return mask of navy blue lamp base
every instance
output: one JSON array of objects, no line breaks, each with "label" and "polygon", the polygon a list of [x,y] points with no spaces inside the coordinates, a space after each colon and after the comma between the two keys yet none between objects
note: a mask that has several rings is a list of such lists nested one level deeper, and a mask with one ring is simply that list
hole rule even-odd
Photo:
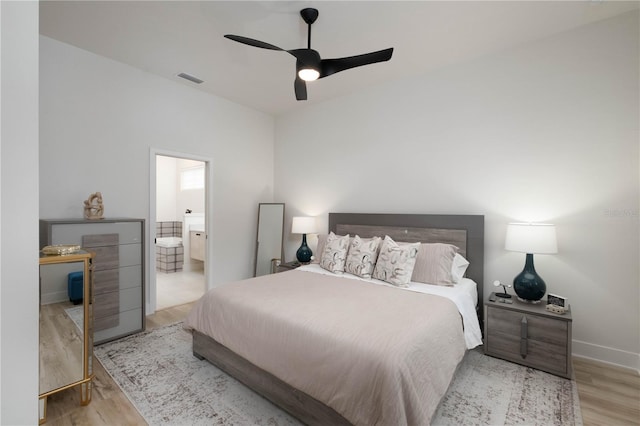
[{"label": "navy blue lamp base", "polygon": [[519,300],[528,303],[539,303],[546,291],[546,285],[543,279],[535,271],[533,260],[533,254],[527,253],[525,266],[522,272],[514,278],[513,284],[514,290],[517,295]]},{"label": "navy blue lamp base", "polygon": [[307,246],[306,238],[306,234],[303,234],[303,238],[302,243],[299,249],[297,250],[296,255],[297,260],[302,263],[308,263],[311,261],[312,253],[311,249]]}]

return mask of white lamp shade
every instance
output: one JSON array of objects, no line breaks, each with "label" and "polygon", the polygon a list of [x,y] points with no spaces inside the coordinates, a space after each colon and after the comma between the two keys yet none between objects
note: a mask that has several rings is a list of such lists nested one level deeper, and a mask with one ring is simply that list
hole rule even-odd
[{"label": "white lamp shade", "polygon": [[557,246],[556,229],[555,225],[549,224],[521,223],[510,223],[507,228],[505,243],[505,250],[536,254],[552,254],[557,253]]},{"label": "white lamp shade", "polygon": [[317,232],[317,225],[315,217],[293,217],[292,226],[292,234],[308,234]]}]

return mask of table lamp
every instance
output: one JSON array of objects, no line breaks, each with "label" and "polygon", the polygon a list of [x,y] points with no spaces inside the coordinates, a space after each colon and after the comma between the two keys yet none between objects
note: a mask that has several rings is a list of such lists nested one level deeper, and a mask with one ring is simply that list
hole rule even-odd
[{"label": "table lamp", "polygon": [[307,245],[306,234],[311,233],[317,233],[316,217],[293,217],[292,226],[292,234],[303,234],[302,243],[296,253],[297,260],[302,263],[308,263],[311,261],[312,253],[311,249]]},{"label": "table lamp", "polygon": [[557,253],[557,247],[556,230],[555,225],[549,224],[523,223],[510,223],[508,226],[505,241],[505,249],[511,251],[526,253],[526,259],[523,271],[514,278],[513,285],[514,290],[517,295],[519,300],[531,303],[538,303],[544,295],[546,291],[546,285],[544,281],[537,273],[534,267],[533,254],[553,254]]}]

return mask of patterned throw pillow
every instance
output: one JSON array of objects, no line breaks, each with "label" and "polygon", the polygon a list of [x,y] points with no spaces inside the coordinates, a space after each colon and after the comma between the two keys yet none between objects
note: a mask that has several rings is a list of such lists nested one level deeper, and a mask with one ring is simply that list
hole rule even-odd
[{"label": "patterned throw pillow", "polygon": [[388,236],[385,236],[372,277],[400,287],[406,287],[411,278],[420,245],[420,243],[416,243],[399,245]]},{"label": "patterned throw pillow", "polygon": [[378,255],[378,250],[382,239],[379,237],[364,239],[356,235],[352,240],[349,246],[348,254],[346,259],[345,272],[346,272],[365,278],[371,278]]},{"label": "patterned throw pillow", "polygon": [[344,272],[344,269],[349,242],[349,235],[338,237],[332,231],[327,237],[322,254],[320,262],[320,266],[324,269],[339,274]]}]

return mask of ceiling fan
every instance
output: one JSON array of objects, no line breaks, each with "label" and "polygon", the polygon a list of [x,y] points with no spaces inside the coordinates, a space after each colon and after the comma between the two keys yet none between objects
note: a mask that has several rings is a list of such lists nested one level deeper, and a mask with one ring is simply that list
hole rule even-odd
[{"label": "ceiling fan", "polygon": [[296,58],[296,77],[294,83],[295,96],[298,101],[307,99],[306,82],[316,80],[352,68],[384,61],[391,59],[393,48],[386,49],[361,55],[332,59],[322,59],[316,50],[311,49],[311,26],[318,17],[318,10],[313,8],[305,8],[300,11],[301,17],[308,26],[308,44],[306,48],[286,50],[265,42],[241,36],[228,34],[223,37],[248,45],[265,49],[287,52]]}]

